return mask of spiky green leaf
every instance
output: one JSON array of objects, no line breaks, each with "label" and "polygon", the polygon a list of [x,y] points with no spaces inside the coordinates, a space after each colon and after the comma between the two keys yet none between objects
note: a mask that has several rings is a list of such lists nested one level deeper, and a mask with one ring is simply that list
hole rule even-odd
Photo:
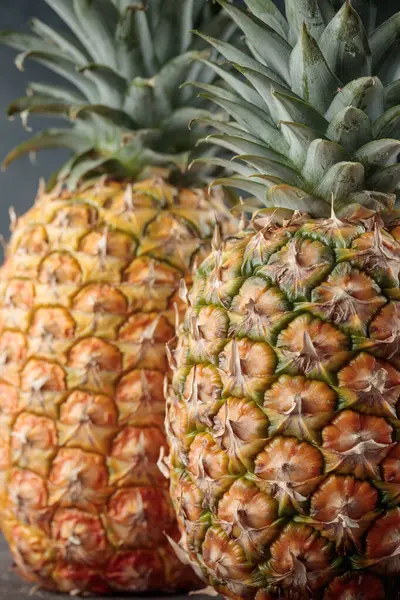
[{"label": "spiky green leaf", "polygon": [[307,126],[302,124],[282,121],[281,126],[282,132],[288,144],[288,150],[287,155],[294,164],[300,169],[302,168],[306,159],[308,149],[312,141],[320,137],[319,133]]},{"label": "spiky green leaf", "polygon": [[231,44],[227,43],[215,38],[205,35],[197,31],[197,35],[209,43],[225,58],[232,63],[239,66],[249,68],[261,73],[262,74],[273,79],[278,83],[285,85],[284,80],[276,73],[271,69],[260,63]]},{"label": "spiky green leaf", "polygon": [[243,190],[256,197],[263,203],[265,202],[266,194],[267,190],[265,185],[261,183],[258,183],[247,177],[236,176],[232,177],[221,178],[214,181],[212,185],[217,185],[228,186]]},{"label": "spiky green leaf", "polygon": [[215,144],[232,151],[237,155],[250,154],[254,154],[258,156],[280,161],[281,155],[274,150],[262,144],[257,144],[249,141],[241,137],[230,136],[226,135],[210,135],[204,141]]},{"label": "spiky green leaf", "polygon": [[78,18],[75,12],[73,4],[70,0],[45,0],[46,4],[50,6],[66,24],[80,41],[85,35],[85,31],[81,26]]},{"label": "spiky green leaf", "polygon": [[284,81],[289,82],[289,63],[291,48],[287,42],[268,25],[263,24],[263,26],[243,10],[229,3],[225,0],[217,0],[226,10],[240,27],[251,42],[255,49],[267,66],[274,70]]},{"label": "spiky green leaf", "polygon": [[[71,104],[67,99],[63,101],[62,99],[53,99],[43,96],[36,95],[34,96],[27,96],[16,99],[8,106],[7,111],[8,116],[12,117],[16,114],[26,113],[54,115],[68,117],[72,108]],[[82,104],[75,106],[76,108]]]},{"label": "spiky green leaf", "polygon": [[314,196],[299,188],[287,185],[278,185],[269,189],[267,193],[267,201],[269,206],[279,208],[286,208],[307,213],[307,212],[317,216],[322,216],[326,213],[327,207],[326,203],[319,198]]},{"label": "spiky green leaf", "polygon": [[59,48],[68,55],[71,59],[75,61],[78,66],[83,66],[88,63],[90,59],[78,41],[73,39],[64,32],[57,31],[47,25],[40,20],[33,18],[31,24],[32,31],[40,37],[46,40],[50,40]]},{"label": "spiky green leaf", "polygon": [[254,15],[279,34],[282,38],[287,39],[289,28],[288,23],[276,5],[272,0],[246,0],[247,5]]},{"label": "spiky green leaf", "polygon": [[8,154],[3,162],[3,168],[5,168],[21,156],[44,149],[63,148],[67,148],[71,150],[76,154],[89,151],[93,146],[93,141],[83,134],[80,134],[77,130],[59,129],[54,129],[45,130],[20,144]]},{"label": "spiky green leaf", "polygon": [[381,81],[376,77],[363,77],[355,80],[346,85],[343,89],[339,89],[327,111],[325,116],[329,121],[333,119],[337,113],[346,107],[351,107],[358,108],[364,111],[369,117],[373,121],[379,117],[382,113],[384,108],[384,90]]},{"label": "spiky green leaf", "polygon": [[90,54],[94,63],[105,65],[114,71],[118,70],[115,47],[115,40],[113,34],[113,26],[115,28],[119,16],[116,10],[113,11],[114,17],[110,21],[110,7],[112,6],[109,0],[102,0],[102,7],[99,11],[91,0],[73,0],[74,10],[81,29],[83,29],[85,33],[84,37],[80,39]]},{"label": "spiky green leaf", "polygon": [[400,106],[396,106],[391,108],[382,114],[378,120],[373,124],[373,133],[376,138],[400,138]]},{"label": "spiky green leaf", "polygon": [[327,120],[316,110],[309,104],[300,99],[294,97],[293,95],[275,91],[273,96],[277,112],[280,120],[289,120],[306,125],[322,133],[326,131],[328,124]]},{"label": "spiky green leaf", "polygon": [[340,162],[333,165],[328,171],[321,181],[314,190],[314,193],[328,201],[333,197],[336,202],[344,199],[353,193],[363,189],[365,182],[365,172],[364,168],[360,163],[354,162]]},{"label": "spiky green leaf", "polygon": [[272,124],[268,115],[263,111],[254,107],[250,107],[244,103],[232,102],[229,100],[207,96],[221,107],[225,109],[235,120],[249,128],[250,132],[270,147],[279,152],[283,152],[287,150],[287,145],[279,130]]},{"label": "spiky green leaf", "polygon": [[400,189],[400,164],[395,164],[388,167],[379,170],[368,178],[367,182],[369,187],[380,192],[385,193],[392,193]]},{"label": "spiky green leaf", "polygon": [[39,82],[30,82],[27,88],[28,96],[37,95],[45,97],[68,102],[71,104],[81,104],[86,102],[85,97],[79,93],[65,87],[57,86],[53,84],[50,85]]},{"label": "spiky green leaf", "polygon": [[400,104],[400,78],[397,80],[392,82],[392,83],[385,87],[385,99],[386,107],[389,108]]},{"label": "spiky green leaf", "polygon": [[224,159],[217,157],[201,157],[194,160],[191,164],[208,164],[221,167],[228,173],[231,172],[236,173],[244,177],[250,177],[254,173],[253,169],[249,168],[235,160],[230,160]]},{"label": "spiky green leaf", "polygon": [[302,98],[323,114],[327,110],[337,90],[342,84],[329,68],[319,48],[317,43],[304,25],[297,43],[290,57],[290,72],[293,90]]},{"label": "spiky green leaf", "polygon": [[302,170],[302,174],[305,180],[313,186],[318,185],[331,167],[336,163],[346,161],[348,157],[344,149],[336,143],[328,140],[320,139],[316,139],[310,143],[307,153],[305,163]]},{"label": "spiky green leaf", "polygon": [[82,74],[77,71],[75,65],[70,60],[62,59],[58,56],[48,51],[44,52],[40,51],[30,51],[23,54],[23,62],[27,59],[33,59],[62,77],[76,87],[85,97],[89,102],[91,101],[95,102],[98,97],[98,91],[95,84]]},{"label": "spiky green leaf", "polygon": [[372,167],[387,167],[396,163],[397,163],[400,155],[400,141],[395,139],[388,139],[385,138],[373,141],[359,148],[354,155],[354,159],[360,162],[368,169]]},{"label": "spiky green leaf", "polygon": [[386,53],[400,38],[400,12],[398,12],[377,28],[371,36],[369,42],[372,54],[372,66],[374,70],[378,67],[380,62]]},{"label": "spiky green leaf", "polygon": [[88,159],[80,161],[71,169],[66,179],[65,179],[68,189],[71,191],[75,190],[79,183],[84,177],[89,175],[93,173],[97,168],[103,165],[109,161],[109,157],[102,157],[95,159]]},{"label": "spiky green leaf", "polygon": [[273,96],[274,90],[289,91],[287,87],[281,85],[269,77],[254,70],[239,66],[240,65],[235,65],[236,69],[243,74],[248,81],[252,84],[257,91],[260,98],[262,98],[263,104],[263,108],[271,115],[274,122],[277,123],[282,117],[277,108]]},{"label": "spiky green leaf", "polygon": [[328,65],[332,71],[342,82],[347,83],[355,78],[363,76],[369,76],[371,73],[371,52],[364,26],[359,16],[350,3],[345,2],[342,8],[329,23],[322,34],[318,43]]},{"label": "spiky green leaf", "polygon": [[364,112],[359,109],[351,107],[347,107],[337,113],[331,121],[327,131],[327,137],[342,146],[347,152],[352,153],[365,144],[373,140],[373,136],[371,122],[369,118]]},{"label": "spiky green leaf", "polygon": [[243,128],[234,122],[228,122],[220,120],[207,118],[202,118],[198,120],[205,126],[208,127],[212,127],[213,129],[229,136],[240,136],[241,138],[256,144],[259,144],[259,139],[248,132],[243,130]]},{"label": "spiky green leaf", "polygon": [[265,104],[259,94],[255,90],[240,79],[234,76],[231,72],[226,69],[222,68],[218,65],[207,60],[202,59],[202,62],[215,72],[218,75],[228,84],[230,88],[235,90],[242,98],[261,109],[265,110]]},{"label": "spiky green leaf", "polygon": [[127,86],[126,80],[111,68],[105,65],[97,64],[87,64],[82,71],[86,76],[86,77],[92,81],[96,87],[98,92],[98,97],[101,103],[105,104],[114,109],[119,109],[123,107],[126,94]]},{"label": "spiky green leaf", "polygon": [[301,178],[299,174],[296,170],[281,162],[254,155],[238,155],[236,158],[249,164],[262,174],[265,174],[269,176],[278,178],[292,185],[299,186],[301,182]]},{"label": "spiky green leaf", "polygon": [[304,23],[314,39],[318,40],[323,32],[326,24],[334,17],[334,10],[328,0],[285,0],[286,13],[290,26],[289,40],[294,46],[299,36]]},{"label": "spiky green leaf", "polygon": [[150,79],[156,73],[157,69],[155,46],[155,40],[152,39],[151,33],[145,11],[140,10],[134,13],[135,25],[135,33],[138,41],[145,70],[145,76]]}]

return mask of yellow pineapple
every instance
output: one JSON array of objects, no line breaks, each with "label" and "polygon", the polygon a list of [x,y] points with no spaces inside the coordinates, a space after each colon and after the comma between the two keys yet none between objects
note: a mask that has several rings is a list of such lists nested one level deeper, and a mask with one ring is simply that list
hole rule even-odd
[{"label": "yellow pineapple", "polygon": [[174,335],[174,324],[182,308],[178,290],[182,278],[190,285],[192,268],[207,252],[216,219],[228,230],[234,224],[221,193],[207,193],[200,175],[186,186],[181,168],[199,138],[199,128],[188,129],[188,120],[208,114],[192,90],[179,88],[181,82],[203,73],[209,82],[208,67],[192,63],[204,46],[190,35],[192,26],[229,37],[234,28],[228,19],[205,2],[172,1],[143,3],[46,0],[73,30],[73,39],[34,19],[32,34],[3,33],[0,40],[21,51],[16,63],[20,66],[28,58],[36,59],[74,83],[76,90],[32,84],[27,95],[10,106],[10,114],[55,113],[70,119],[73,127],[40,132],[10,154],[6,164],[25,152],[65,145],[73,151],[72,159],[62,168],[50,190],[40,189],[34,207],[15,222],[0,281],[0,494],[1,524],[20,574],[41,587],[73,594],[186,589],[199,585],[191,570],[180,564],[166,537],[177,540],[177,526],[168,493],[168,484],[156,464],[166,451],[164,381],[168,369],[165,345]]},{"label": "yellow pineapple", "polygon": [[400,214],[395,205],[400,183],[400,93],[399,66],[400,12],[375,28],[376,6],[370,1],[287,0],[285,17],[270,0],[246,0],[247,11],[224,0],[219,0],[244,32],[251,54],[214,38],[209,40],[242,74],[228,88],[205,93],[232,116],[230,124],[215,123],[216,134],[207,139],[235,152],[236,175],[221,182],[244,189],[259,200],[246,203],[255,210],[248,230],[223,242],[216,240],[211,254],[198,269],[175,353],[174,379],[169,396],[168,425],[172,467],[172,492],[183,535],[182,544],[214,588],[229,598],[255,600],[394,600],[400,597]]}]

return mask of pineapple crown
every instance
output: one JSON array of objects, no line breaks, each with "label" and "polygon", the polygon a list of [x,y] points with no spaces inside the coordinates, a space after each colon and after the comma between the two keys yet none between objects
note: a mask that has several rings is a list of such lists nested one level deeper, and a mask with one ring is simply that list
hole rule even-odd
[{"label": "pineapple crown", "polygon": [[356,215],[371,214],[394,207],[400,182],[400,51],[400,12],[376,28],[376,5],[368,0],[285,0],[286,18],[271,0],[246,0],[247,9],[242,9],[225,0],[218,0],[243,31],[250,54],[245,53],[223,40],[202,36],[237,69],[239,77],[227,71],[224,78],[229,87],[205,86],[201,81],[197,84],[205,98],[222,107],[231,117],[230,123],[205,120],[216,131],[205,140],[234,152],[232,160],[201,158],[231,169],[232,176],[217,181],[247,191],[265,206],[300,210],[315,216],[330,216],[332,209],[338,214]]},{"label": "pineapple crown", "polygon": [[47,148],[66,147],[74,154],[58,174],[72,188],[83,178],[103,173],[119,176],[136,176],[147,166],[178,166],[183,169],[200,136],[200,127],[196,124],[190,131],[187,124],[193,119],[208,116],[206,99],[199,99],[193,88],[180,85],[192,78],[209,84],[217,74],[207,66],[210,53],[204,40],[192,34],[193,27],[207,34],[228,41],[236,26],[218,6],[206,0],[74,0],[45,0],[70,29],[69,33],[55,30],[38,19],[31,20],[31,33],[0,32],[0,42],[17,49],[16,65],[22,70],[27,59],[34,59],[69,82],[68,88],[31,82],[25,96],[12,103],[8,110],[9,116],[20,115],[25,126],[30,114],[39,113],[59,117],[69,122],[66,127],[47,129],[32,137],[13,150],[4,160],[4,167],[23,154]]}]

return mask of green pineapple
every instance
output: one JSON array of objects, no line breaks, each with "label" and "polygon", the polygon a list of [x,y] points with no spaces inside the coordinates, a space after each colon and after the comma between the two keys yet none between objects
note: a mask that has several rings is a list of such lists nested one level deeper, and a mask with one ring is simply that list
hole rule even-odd
[{"label": "green pineapple", "polygon": [[48,191],[41,185],[34,207],[15,222],[0,281],[0,520],[20,574],[40,587],[76,594],[87,593],[171,591],[199,586],[191,569],[180,564],[166,536],[176,541],[178,531],[165,479],[158,468],[158,459],[166,452],[164,382],[168,369],[165,344],[174,334],[174,324],[183,306],[178,296],[181,277],[190,285],[192,268],[208,250],[216,218],[227,230],[235,225],[221,192],[209,193],[203,186],[207,173],[195,170],[189,180],[184,168],[199,139],[200,127],[187,128],[191,118],[208,117],[207,106],[191,88],[179,85],[198,76],[209,85],[215,75],[206,64],[193,62],[210,56],[205,43],[190,32],[193,27],[228,40],[235,28],[227,16],[203,0],[152,0],[148,3],[123,0],[46,0],[70,29],[70,33],[57,32],[35,18],[31,33],[1,33],[0,40],[21,52],[15,61],[20,68],[31,58],[57,73],[73,86],[30,84],[26,97],[15,101],[8,112],[26,121],[31,114],[42,113],[63,118],[68,126],[39,132],[9,154],[5,165],[27,152],[56,147],[70,148],[72,157],[60,170]]},{"label": "green pineapple", "polygon": [[231,123],[217,123],[208,141],[234,152],[234,175],[218,182],[243,189],[257,200],[244,203],[243,212],[254,210],[250,228],[222,243],[217,234],[211,255],[200,266],[188,301],[189,307],[174,355],[176,364],[167,417],[172,466],[172,494],[183,534],[183,544],[215,589],[228,597],[263,600],[379,600],[400,598],[400,215],[395,205],[400,183],[400,12],[375,28],[376,6],[371,2],[337,2],[325,0],[286,0],[286,18],[270,0],[246,0],[247,10],[218,0],[244,32],[250,55],[221,40],[206,38],[240,73],[225,87],[204,94],[231,115]]}]

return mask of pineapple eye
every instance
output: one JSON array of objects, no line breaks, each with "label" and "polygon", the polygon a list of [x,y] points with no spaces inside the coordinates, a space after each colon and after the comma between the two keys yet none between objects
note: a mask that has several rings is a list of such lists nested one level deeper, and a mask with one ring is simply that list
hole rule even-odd
[{"label": "pineapple eye", "polygon": [[19,253],[31,255],[43,254],[48,251],[48,238],[46,230],[44,226],[34,226],[25,231],[19,239],[17,252]]},{"label": "pineapple eye", "polygon": [[53,461],[49,477],[49,505],[57,505],[61,507],[73,507],[94,514],[98,511],[98,507],[103,506],[111,492],[108,486],[108,474],[103,456],[92,452],[85,452],[78,448],[61,448]]},{"label": "pineapple eye", "polygon": [[175,287],[181,278],[179,271],[148,257],[141,257],[136,259],[129,265],[124,274],[124,281],[130,283],[148,285],[155,287],[157,286],[168,285]]},{"label": "pineapple eye", "polygon": [[73,301],[73,309],[91,314],[99,312],[117,315],[126,315],[128,308],[128,302],[122,292],[107,284],[91,284],[84,287],[75,297]]},{"label": "pineapple eye", "polygon": [[157,205],[157,203],[151,195],[144,193],[135,191],[131,188],[110,197],[104,202],[103,208],[117,214],[123,214],[131,212],[134,210],[143,209],[154,209]]},{"label": "pineapple eye", "polygon": [[[112,539],[116,533],[116,538],[120,540],[120,546],[125,547],[131,545],[133,539],[136,546],[144,548],[163,541],[164,532],[169,530],[172,518],[171,509],[165,499],[165,492],[160,489],[149,487],[133,487],[131,488],[118,490],[109,501],[106,519],[109,529],[109,534]],[[160,524],[158,528],[151,528],[150,524],[156,521]],[[126,531],[121,536],[120,531]]]},{"label": "pineapple eye", "polygon": [[18,414],[18,394],[16,389],[10,384],[0,381],[0,396],[1,400],[0,417],[0,423],[5,424],[7,423]]},{"label": "pineapple eye", "polygon": [[118,339],[123,342],[126,349],[125,356],[125,368],[141,368],[158,369],[164,372],[168,372],[168,366],[165,348],[165,344],[174,337],[174,330],[166,318],[156,313],[135,313],[121,327],[118,334]]},{"label": "pineapple eye", "polygon": [[82,272],[80,267],[78,261],[67,252],[52,252],[42,263],[40,267],[39,278],[39,283],[50,284],[77,284],[81,282],[82,278]]},{"label": "pineapple eye", "polygon": [[72,338],[74,336],[75,328],[75,322],[66,309],[53,307],[42,307],[35,312],[30,329],[30,335],[40,337],[47,334],[53,338],[62,339]]},{"label": "pineapple eye", "polygon": [[333,390],[326,384],[320,381],[309,380],[302,376],[292,377],[283,374],[265,394],[263,405],[271,424],[270,434],[282,433],[318,444],[322,427],[328,423],[334,415],[336,406],[336,396]]},{"label": "pineapple eye", "polygon": [[380,360],[365,352],[359,354],[345,367],[338,373],[339,393],[342,400],[342,406],[355,408],[361,412],[383,417],[396,418],[396,407],[400,394],[400,372],[388,362]]},{"label": "pineapple eye", "polygon": [[164,315],[159,317],[158,313],[138,313],[131,316],[125,324],[120,328],[119,335],[119,339],[122,340],[140,343],[145,343],[146,341],[153,343],[165,343],[172,339],[174,335],[174,329]]},{"label": "pineapple eye", "polygon": [[66,390],[66,376],[63,369],[58,364],[38,359],[31,359],[24,368],[22,374],[22,390],[24,391],[38,394],[47,391],[58,392]]},{"label": "pineapple eye", "polygon": [[60,509],[55,515],[51,525],[52,537],[62,550],[65,559],[79,562],[83,551],[88,561],[101,561],[100,556],[104,556],[109,550],[105,531],[102,525],[101,519],[97,515],[89,514],[80,510],[72,509]]},{"label": "pineapple eye", "polygon": [[79,250],[82,252],[92,256],[111,257],[123,260],[127,260],[133,257],[136,248],[136,244],[132,237],[122,232],[105,230],[103,231],[94,231],[84,236],[79,245]]},{"label": "pineapple eye", "polygon": [[70,204],[57,211],[51,222],[53,226],[58,227],[78,228],[83,227],[94,226],[98,219],[98,212],[94,207],[84,204],[75,203],[77,204]]},{"label": "pineapple eye", "polygon": [[144,485],[154,485],[155,482],[164,488],[163,476],[159,470],[157,465],[160,455],[161,449],[164,448],[164,455],[167,451],[166,444],[164,435],[158,427],[149,427],[143,428],[132,426],[127,426],[114,438],[108,464],[110,471],[110,483],[114,485],[117,483],[120,487]]},{"label": "pineapple eye", "polygon": [[212,575],[223,581],[229,580],[231,582],[241,582],[250,578],[252,568],[251,564],[247,561],[243,548],[236,540],[232,540],[219,526],[212,526],[207,532],[203,546],[203,557],[204,561]]},{"label": "pineapple eye", "polygon": [[19,469],[13,469],[9,486],[9,496],[19,517],[25,524],[34,525],[40,525],[40,518],[47,506],[48,495],[45,482],[41,477],[34,473],[27,470]]},{"label": "pineapple eye", "polygon": [[400,484],[400,443],[397,442],[390,451],[386,458],[385,458],[381,464],[383,475],[384,481],[389,483],[393,483]]},{"label": "pineapple eye", "polygon": [[322,449],[328,470],[332,471],[333,469],[342,474],[351,474],[361,479],[379,474],[379,464],[393,447],[392,441],[393,429],[384,418],[363,414],[350,410],[343,410],[333,421],[322,430]]},{"label": "pineapple eye", "polygon": [[15,422],[12,434],[12,442],[11,446],[13,463],[24,469],[28,469],[43,477],[47,477],[50,467],[52,458],[54,457],[57,447],[57,433],[54,421],[50,419],[27,413],[22,413]]},{"label": "pineapple eye", "polygon": [[69,366],[73,368],[101,371],[120,371],[122,368],[122,356],[120,351],[113,345],[98,338],[92,337],[77,342],[72,348],[69,353]]},{"label": "pineapple eye", "polygon": [[208,204],[206,195],[200,190],[182,189],[179,194],[179,206],[180,206],[186,209],[193,209],[197,211],[204,210],[208,210]]},{"label": "pineapple eye", "polygon": [[[378,502],[378,491],[366,481],[360,481],[352,476],[340,477],[331,474],[320,486],[311,498],[311,508],[310,513],[315,523],[316,528],[321,529],[329,540],[336,541],[336,546],[344,550],[351,548],[352,542],[356,541],[358,545],[362,543],[363,527],[365,516],[375,513]],[[337,526],[339,522],[345,524],[345,533],[343,534],[342,525]]]},{"label": "pineapple eye", "polygon": [[72,393],[62,405],[60,411],[60,422],[66,425],[73,425],[87,423],[99,426],[113,426],[117,424],[117,411],[113,400],[107,396],[102,394],[96,395],[79,390]]},{"label": "pineapple eye", "polygon": [[116,396],[116,402],[119,410],[121,422],[129,424],[148,422],[154,423],[159,415],[164,417],[164,395],[163,391],[164,379],[164,374],[158,371],[134,369],[122,377],[117,387]]},{"label": "pineapple eye", "polygon": [[382,582],[379,578],[371,574],[362,574],[358,573],[354,575],[347,574],[343,576],[336,577],[327,588],[324,600],[343,600],[346,598],[354,599],[362,597],[366,600],[372,600],[385,599],[386,597]]},{"label": "pineapple eye", "polygon": [[23,333],[12,331],[4,331],[0,338],[0,365],[2,364],[6,365],[11,362],[21,364],[25,359],[27,351],[27,344]]},{"label": "pineapple eye", "polygon": [[167,212],[162,212],[146,229],[146,234],[152,241],[163,240],[166,242],[171,238],[171,233],[174,233],[173,239],[179,242],[178,240],[193,239],[194,235],[193,231],[187,226],[182,223],[173,215]]},{"label": "pineapple eye", "polygon": [[6,306],[13,306],[20,309],[28,310],[32,307],[34,300],[34,296],[35,296],[33,283],[29,281],[15,279],[7,286],[5,294],[4,302]]},{"label": "pineapple eye", "polygon": [[150,580],[163,581],[164,575],[163,568],[163,564],[158,554],[144,549],[139,551],[119,552],[114,554],[108,565],[107,576],[112,583],[114,589],[144,589]]},{"label": "pineapple eye", "polygon": [[388,552],[392,549],[396,549],[398,542],[398,534],[400,527],[400,513],[398,507],[386,511],[382,516],[375,521],[369,529],[366,538],[366,546],[367,550],[366,555],[367,559],[380,561],[382,557],[388,557],[385,561],[384,572],[386,576],[397,577],[398,573],[398,567],[397,556],[388,556]]}]

